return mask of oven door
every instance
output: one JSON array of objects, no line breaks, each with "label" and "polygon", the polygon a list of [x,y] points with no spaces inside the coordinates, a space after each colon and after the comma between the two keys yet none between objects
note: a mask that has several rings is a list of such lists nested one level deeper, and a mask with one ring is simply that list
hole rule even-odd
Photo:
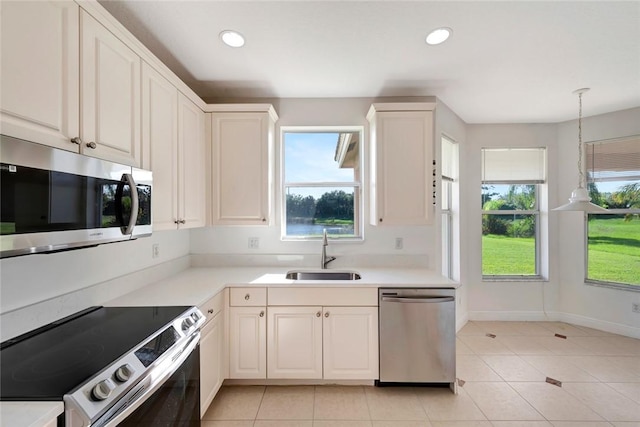
[{"label": "oven door", "polygon": [[125,396],[126,403],[117,403],[113,406],[120,408],[114,413],[108,413],[91,424],[96,427],[135,426],[158,427],[200,427],[200,358],[199,333],[177,358],[170,372],[161,373],[146,379],[148,385],[141,388],[133,389],[131,395]]}]

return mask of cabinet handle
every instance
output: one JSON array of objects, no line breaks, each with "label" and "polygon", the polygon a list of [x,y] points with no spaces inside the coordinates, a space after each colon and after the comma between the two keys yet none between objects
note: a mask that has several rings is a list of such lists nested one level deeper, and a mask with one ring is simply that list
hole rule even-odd
[{"label": "cabinet handle", "polygon": [[210,314],[213,314],[214,309],[213,311],[213,309],[209,309],[206,311]]},{"label": "cabinet handle", "polygon": [[250,294],[246,294],[244,298],[244,299],[248,301],[250,298]]},{"label": "cabinet handle", "polygon": [[265,315],[264,311],[262,311],[259,313],[259,317],[264,317],[264,313]]},{"label": "cabinet handle", "polygon": [[85,145],[89,148],[94,149],[97,147],[97,144],[94,142],[92,141],[88,143]]},{"label": "cabinet handle", "polygon": [[319,310],[316,314],[316,317],[321,317],[321,313]]},{"label": "cabinet handle", "polygon": [[326,319],[327,318],[330,316],[330,312],[327,311],[327,313],[326,311],[324,315]]},{"label": "cabinet handle", "polygon": [[75,144],[80,145],[82,144],[82,141],[80,137],[72,137],[70,141]]}]

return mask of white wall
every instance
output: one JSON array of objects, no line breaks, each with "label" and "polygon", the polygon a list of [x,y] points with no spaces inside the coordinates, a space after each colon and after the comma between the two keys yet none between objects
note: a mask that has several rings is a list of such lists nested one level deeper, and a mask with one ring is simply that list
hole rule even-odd
[{"label": "white wall", "polygon": [[[559,275],[561,304],[559,310],[565,314],[565,320],[611,331],[618,331],[640,338],[640,314],[632,312],[632,302],[640,303],[640,292],[629,291],[599,287],[584,283],[585,260],[584,255],[584,247],[585,231],[583,214],[576,212],[563,212],[558,218],[558,249],[562,256]],[[557,191],[558,197],[555,201],[557,205],[564,203],[578,183],[577,160],[578,153],[577,144],[577,120],[557,124],[558,155],[563,161],[558,168]],[[583,119],[583,141],[587,142],[640,134],[640,108],[636,108]]]},{"label": "white wall", "polygon": [[[467,276],[465,283],[468,288],[468,307],[470,319],[502,320],[546,320],[549,313],[553,319],[559,307],[558,297],[559,293],[557,280],[558,270],[558,257],[555,220],[547,211],[545,192],[554,187],[549,185],[542,189],[540,219],[543,226],[541,248],[548,248],[548,254],[543,253],[541,259],[549,259],[549,264],[543,266],[542,273],[548,281],[505,282],[483,281],[481,269],[481,240],[482,232],[481,209],[481,149],[492,147],[546,147],[548,163],[548,182],[553,183],[557,181],[556,125],[552,124],[509,124],[505,125],[468,125],[467,130],[467,143],[462,151],[461,184],[461,196],[465,202],[462,220],[466,225],[466,232],[463,236],[463,251],[466,256]],[[553,194],[549,194],[549,200],[553,200]],[[550,241],[546,241],[547,236],[551,236]]]},{"label": "white wall", "polygon": [[[272,101],[280,118],[276,125],[276,163],[274,180],[276,189],[274,202],[275,210],[273,225],[269,227],[256,226],[252,227],[219,226],[211,228],[191,230],[191,253],[199,254],[320,254],[320,246],[318,242],[300,242],[284,241],[280,240],[281,194],[279,169],[280,159],[280,126],[362,126],[364,130],[364,140],[361,148],[364,164],[369,165],[368,128],[366,114],[372,102],[417,101],[434,101],[434,98],[342,98],[338,99],[326,98],[312,99],[283,99]],[[369,225],[368,190],[368,167],[365,165],[363,179],[364,242],[331,242],[328,253],[338,256],[376,254],[411,255],[424,256],[430,268],[439,268],[439,239],[434,226],[407,227],[373,226]],[[248,237],[256,237],[260,239],[258,249],[248,249]],[[399,250],[394,249],[396,236],[404,239],[403,249]]]},{"label": "white wall", "polygon": [[[94,286],[126,276],[144,269],[184,257],[189,254],[189,231],[167,231],[154,233],[151,237],[142,238],[132,241],[108,244],[95,247],[57,253],[30,255],[0,260],[0,320],[3,340],[19,329],[29,330],[59,318],[86,308],[88,300],[92,304],[102,304],[106,298],[110,299],[149,283],[149,280],[158,280],[157,274],[150,274],[140,277],[136,282],[121,286],[111,283],[112,290],[107,289],[97,292]],[[31,322],[31,328],[24,329],[8,323],[19,319]],[[152,246],[155,242],[160,245],[160,257],[152,259]],[[117,289],[118,295],[114,294],[113,289]],[[95,295],[103,295],[96,300]],[[188,258],[184,268],[189,265]]]}]

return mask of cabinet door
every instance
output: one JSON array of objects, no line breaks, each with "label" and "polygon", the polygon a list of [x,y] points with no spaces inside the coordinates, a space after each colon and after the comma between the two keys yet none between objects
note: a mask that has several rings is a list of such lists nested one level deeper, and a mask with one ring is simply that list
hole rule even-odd
[{"label": "cabinet door", "polygon": [[2,58],[0,62],[0,120],[3,134],[52,146],[58,148],[78,152],[80,148],[70,140],[79,135],[79,7],[73,1],[1,1],[0,6],[0,34]]},{"label": "cabinet door", "polygon": [[324,374],[324,379],[378,379],[378,307],[325,307],[323,312]]},{"label": "cabinet door", "polygon": [[205,113],[184,95],[179,92],[178,105],[178,143],[179,177],[178,181],[180,198],[178,217],[180,221],[179,228],[188,228],[201,227],[205,225],[205,202],[206,198],[205,191]]},{"label": "cabinet door", "polygon": [[267,355],[268,367],[267,378],[274,379],[290,378],[297,379],[322,379],[322,307],[268,307]]},{"label": "cabinet door", "polygon": [[223,381],[224,345],[223,320],[223,313],[219,313],[203,328],[200,346],[200,376],[201,380],[200,389],[200,405],[201,417],[205,413],[221,386]]},{"label": "cabinet door", "polygon": [[141,163],[140,104],[140,75],[141,61],[138,55],[86,12],[81,11],[81,93],[82,125],[81,132],[82,138],[81,153],[139,167]]},{"label": "cabinet door", "polygon": [[266,326],[265,307],[230,307],[230,342],[229,377],[233,379],[262,379],[266,378]]},{"label": "cabinet door", "polygon": [[269,154],[271,142],[269,136],[271,126],[268,113],[243,113],[212,113],[212,151],[213,179],[212,184],[213,194],[212,207],[213,215],[212,220],[213,224],[222,224],[237,225],[241,224],[252,225],[269,224]]},{"label": "cabinet door", "polygon": [[142,132],[144,152],[143,159],[143,167],[153,171],[153,197],[152,214],[154,231],[172,229],[176,229],[178,216],[178,149],[177,140],[178,136],[177,123],[178,91],[172,84],[146,63],[142,65]]},{"label": "cabinet door", "polygon": [[433,207],[432,199],[433,187],[433,115],[431,111],[408,111],[406,112],[380,112],[376,114],[375,124],[376,140],[375,166],[376,174],[376,199],[375,214],[371,222],[378,225],[422,225],[431,223]]}]

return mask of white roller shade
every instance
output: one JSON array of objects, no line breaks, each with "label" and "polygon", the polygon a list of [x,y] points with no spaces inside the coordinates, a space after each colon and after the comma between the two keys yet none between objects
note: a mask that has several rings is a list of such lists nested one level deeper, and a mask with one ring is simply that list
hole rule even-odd
[{"label": "white roller shade", "polygon": [[640,180],[640,134],[633,137],[617,140],[589,143],[586,144],[587,162],[586,168],[588,173],[588,182],[616,181],[633,181]]},{"label": "white roller shade", "polygon": [[544,183],[546,178],[546,148],[509,148],[493,149],[486,148],[482,150],[482,182],[498,184],[512,183],[529,184]]},{"label": "white roller shade", "polygon": [[442,137],[442,141],[441,148],[442,148],[441,155],[442,161],[441,174],[443,179],[454,181],[457,175],[457,169],[458,149],[457,144],[451,141],[445,137]]}]

